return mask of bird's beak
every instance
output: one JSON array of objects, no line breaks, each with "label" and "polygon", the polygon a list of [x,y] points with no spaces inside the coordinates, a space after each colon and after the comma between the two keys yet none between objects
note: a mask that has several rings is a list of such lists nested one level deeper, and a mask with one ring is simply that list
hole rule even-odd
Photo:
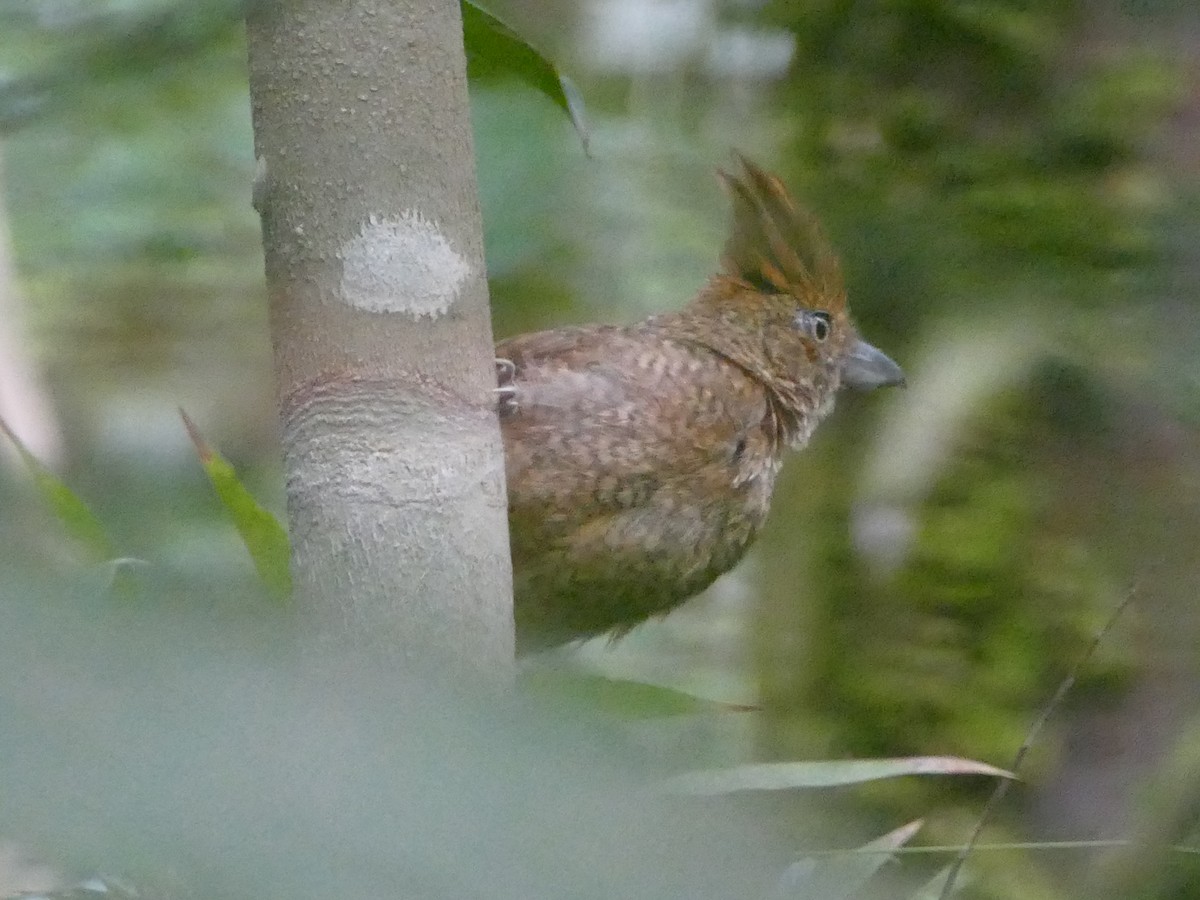
[{"label": "bird's beak", "polygon": [[878,387],[891,386],[906,386],[906,381],[903,371],[898,364],[877,348],[859,339],[852,346],[843,366],[841,384],[859,390],[872,390]]}]

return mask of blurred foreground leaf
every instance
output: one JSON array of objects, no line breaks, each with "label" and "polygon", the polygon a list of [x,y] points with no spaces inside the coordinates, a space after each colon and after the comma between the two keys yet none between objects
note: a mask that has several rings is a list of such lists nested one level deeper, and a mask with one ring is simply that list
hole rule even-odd
[{"label": "blurred foreground leaf", "polygon": [[280,619],[244,608],[196,604],[192,587],[164,580],[135,613],[113,604],[86,604],[55,586],[4,591],[0,649],[0,743],[4,830],[38,853],[38,861],[66,872],[120,872],[144,898],[286,898],[292,900],[401,897],[434,900],[673,898],[704,900],[762,898],[794,855],[794,828],[813,834],[829,815],[805,797],[790,805],[788,825],[733,803],[719,815],[699,816],[688,805],[644,789],[665,761],[615,738],[610,722],[526,703],[501,690],[473,695],[432,678],[398,678],[386,659],[318,640],[301,653],[280,636]]},{"label": "blurred foreground leaf", "polygon": [[113,546],[103,526],[87,504],[28,450],[4,420],[0,417],[0,430],[14,446],[30,473],[37,491],[66,531],[83,549],[90,562],[104,562],[116,556]]},{"label": "blurred foreground leaf", "polygon": [[258,503],[238,478],[232,465],[208,445],[186,413],[179,410],[189,436],[195,446],[201,463],[223,505],[230,516],[251,556],[258,575],[276,598],[284,599],[290,596],[292,587],[290,569],[290,543],[285,529],[272,514]]},{"label": "blurred foreground leaf", "polygon": [[673,689],[643,682],[615,679],[600,675],[553,668],[528,668],[521,673],[519,683],[525,692],[535,698],[552,702],[565,701],[573,706],[596,710],[626,719],[637,719],[728,712],[752,711],[753,707],[704,698]]},{"label": "blurred foreground leaf", "polygon": [[888,851],[899,849],[915,836],[923,824],[920,819],[892,831],[854,851],[822,859],[818,861],[808,858],[800,860],[786,870],[770,900],[846,900],[857,895],[886,863],[894,858]]},{"label": "blurred foreground leaf", "polygon": [[96,877],[66,888],[47,891],[40,891],[10,895],[6,900],[151,900],[145,897],[133,886],[111,878]]},{"label": "blurred foreground leaf", "polygon": [[713,795],[749,790],[772,790],[832,787],[910,775],[983,775],[1014,779],[1013,773],[984,763],[956,757],[922,756],[871,760],[820,761],[750,764],[727,768],[690,772],[668,779],[665,786],[671,792],[693,795]]},{"label": "blurred foreground leaf", "polygon": [[[951,866],[947,866],[941,870],[912,895],[912,900],[941,900],[944,892],[944,885],[951,872]],[[958,896],[973,882],[969,875],[960,874],[957,879],[951,891],[950,897]]]}]

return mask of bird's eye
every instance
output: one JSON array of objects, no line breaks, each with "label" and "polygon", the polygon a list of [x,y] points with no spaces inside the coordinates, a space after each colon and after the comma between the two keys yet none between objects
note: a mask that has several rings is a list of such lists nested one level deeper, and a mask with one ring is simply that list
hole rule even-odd
[{"label": "bird's eye", "polygon": [[829,336],[831,329],[831,317],[829,313],[824,311],[818,311],[813,313],[814,323],[813,327],[814,335],[818,341],[824,341]]},{"label": "bird's eye", "polygon": [[829,313],[824,311],[803,311],[797,317],[796,322],[808,335],[818,342],[823,342],[828,338],[831,331],[831,317]]}]

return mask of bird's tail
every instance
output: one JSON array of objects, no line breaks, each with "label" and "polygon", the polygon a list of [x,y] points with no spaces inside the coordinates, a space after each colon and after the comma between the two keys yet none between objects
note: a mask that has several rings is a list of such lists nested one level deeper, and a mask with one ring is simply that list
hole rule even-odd
[{"label": "bird's tail", "polygon": [[802,300],[819,297],[824,307],[832,311],[845,303],[844,284],[838,260],[814,217],[795,203],[780,180],[738,154],[742,175],[719,170],[718,174],[729,193],[733,204],[733,226],[722,255],[722,264],[726,274],[745,281],[762,291],[793,294]]}]

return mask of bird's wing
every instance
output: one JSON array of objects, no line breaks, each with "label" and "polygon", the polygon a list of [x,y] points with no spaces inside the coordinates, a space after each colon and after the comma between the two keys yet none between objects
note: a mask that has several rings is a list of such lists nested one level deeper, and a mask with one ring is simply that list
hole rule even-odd
[{"label": "bird's wing", "polygon": [[666,339],[640,327],[593,326],[522,335],[498,344],[496,356],[512,360],[513,407],[502,418],[510,483],[518,487],[510,496],[511,511],[580,510],[580,516],[640,505],[663,486],[704,479],[729,481],[740,441],[761,425],[767,407],[761,386],[710,351]]},{"label": "bird's wing", "polygon": [[765,513],[770,477],[756,482],[747,472],[770,472],[775,459],[771,429],[764,427],[768,406],[763,386],[709,349],[670,339],[650,325],[623,328],[584,328],[522,336],[500,344],[496,354],[511,360],[512,404],[500,414],[505,443],[518,634],[526,648],[536,645],[536,636],[558,642],[629,627],[703,589],[738,559]]}]

